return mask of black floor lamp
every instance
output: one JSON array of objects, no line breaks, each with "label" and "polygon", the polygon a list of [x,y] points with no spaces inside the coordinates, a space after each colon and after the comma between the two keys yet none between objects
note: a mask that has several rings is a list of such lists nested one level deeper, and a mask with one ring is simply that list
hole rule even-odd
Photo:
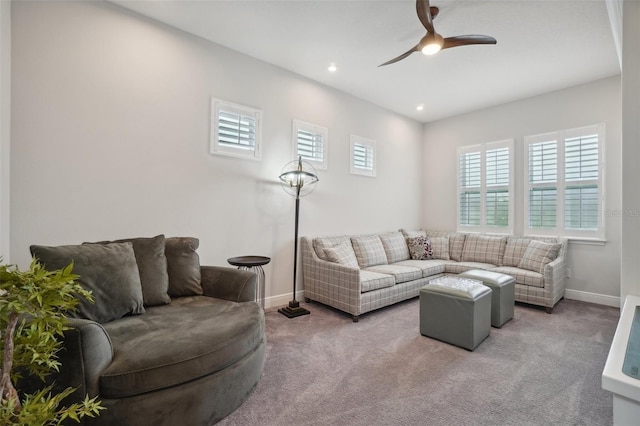
[{"label": "black floor lamp", "polygon": [[318,180],[315,170],[311,164],[302,161],[300,156],[297,161],[293,161],[285,165],[282,172],[279,177],[281,184],[285,191],[291,195],[295,196],[295,226],[294,249],[293,276],[293,298],[286,307],[278,309],[278,311],[289,318],[294,318],[303,315],[311,314],[309,311],[299,306],[299,302],[296,299],[297,258],[298,248],[298,231],[300,198],[312,192],[315,187]]}]

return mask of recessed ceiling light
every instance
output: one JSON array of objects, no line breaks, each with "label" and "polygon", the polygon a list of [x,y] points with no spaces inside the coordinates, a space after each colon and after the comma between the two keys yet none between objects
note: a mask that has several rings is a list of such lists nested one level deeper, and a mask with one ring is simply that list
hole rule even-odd
[{"label": "recessed ceiling light", "polygon": [[333,73],[337,71],[337,67],[335,63],[331,63],[328,68],[328,71]]},{"label": "recessed ceiling light", "polygon": [[419,104],[418,106],[417,104],[416,110],[419,111],[425,110],[424,109],[424,104]]}]

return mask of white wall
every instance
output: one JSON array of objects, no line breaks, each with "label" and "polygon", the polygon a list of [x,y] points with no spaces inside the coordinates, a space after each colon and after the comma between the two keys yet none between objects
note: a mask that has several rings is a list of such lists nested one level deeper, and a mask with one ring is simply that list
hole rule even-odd
[{"label": "white wall", "polygon": [[4,263],[11,263],[9,244],[10,226],[9,222],[10,200],[10,154],[11,88],[11,1],[0,1],[0,257]]},{"label": "white wall", "polygon": [[623,28],[622,83],[623,157],[622,167],[623,171],[623,211],[631,213],[623,215],[622,230],[623,241],[622,250],[621,275],[621,302],[628,295],[640,296],[640,217],[636,214],[640,209],[640,192],[638,188],[640,181],[640,169],[638,165],[640,161],[640,57],[638,53],[640,49],[640,2],[632,1],[624,1],[623,10]]},{"label": "white wall", "polygon": [[[440,230],[456,230],[456,148],[460,146],[496,141],[511,138],[515,138],[515,233],[523,233],[523,136],[602,123],[606,123],[605,172],[606,198],[606,210],[619,212],[622,207],[621,186],[621,110],[620,77],[613,77],[591,83],[523,100],[432,123],[425,126],[424,138],[425,180],[423,206],[425,213],[424,228]],[[569,244],[568,265],[573,273],[567,284],[567,297],[617,306],[620,288],[621,216],[614,214],[606,218],[606,245]]]},{"label": "white wall", "polygon": [[[285,304],[290,297],[292,278],[294,199],[282,190],[276,180],[286,162],[292,160],[291,129],[294,118],[329,127],[329,170],[319,172],[320,181],[314,193],[301,201],[300,235],[315,235],[385,231],[420,226],[421,163],[422,125],[330,88],[217,45],[100,2],[16,2],[12,7],[13,46],[11,188],[11,249],[14,261],[23,266],[29,262],[29,244],[59,245],[136,236],[187,235],[199,237],[201,264],[225,265],[228,257],[255,253],[273,258],[266,267],[268,304]],[[263,109],[263,158],[261,163],[208,154],[210,101],[211,96]],[[349,135],[353,133],[378,141],[378,171],[376,179],[349,175]]]}]

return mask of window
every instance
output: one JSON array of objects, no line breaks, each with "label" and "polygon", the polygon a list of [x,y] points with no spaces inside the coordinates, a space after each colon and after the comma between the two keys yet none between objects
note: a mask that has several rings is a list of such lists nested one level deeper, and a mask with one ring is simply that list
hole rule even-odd
[{"label": "window", "polygon": [[603,152],[604,124],[582,128],[525,137],[525,163],[527,170],[525,180],[527,193],[525,197],[525,234],[550,234],[563,236],[604,239],[602,209],[604,197],[603,174]]},{"label": "window", "polygon": [[512,233],[513,227],[513,163],[512,159],[513,147],[513,140],[502,141],[458,148],[458,227],[460,231],[507,233]]},{"label": "window", "polygon": [[374,177],[376,176],[376,142],[356,135],[351,135],[351,143],[350,170],[352,174]]},{"label": "window", "polygon": [[297,159],[300,155],[303,160],[307,161],[314,165],[319,170],[327,170],[327,160],[328,152],[327,148],[328,140],[328,129],[320,126],[296,120],[293,120],[294,159]]},{"label": "window", "polygon": [[224,155],[261,160],[261,143],[260,139],[261,111],[252,108],[213,98],[211,102],[212,116],[210,150],[212,154]]}]

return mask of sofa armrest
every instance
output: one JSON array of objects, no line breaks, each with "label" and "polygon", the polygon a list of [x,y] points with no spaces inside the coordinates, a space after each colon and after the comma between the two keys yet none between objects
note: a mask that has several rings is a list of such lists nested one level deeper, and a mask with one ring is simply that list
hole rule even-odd
[{"label": "sofa armrest", "polygon": [[255,301],[257,292],[257,275],[252,272],[228,267],[216,266],[201,266],[201,283],[204,291],[204,295],[211,297],[237,302],[242,302]]},{"label": "sofa armrest", "polygon": [[359,269],[320,259],[313,248],[311,239],[307,237],[302,237],[303,276],[304,282],[305,297],[328,305],[357,316],[361,314],[361,286]]},{"label": "sofa armrest", "polygon": [[557,301],[564,297],[565,289],[566,265],[564,257],[559,257],[545,266],[544,271],[544,288],[546,296],[551,302],[546,307],[553,307]]},{"label": "sofa armrest", "polygon": [[111,363],[113,359],[113,347],[109,336],[105,329],[99,323],[84,319],[68,318],[62,341],[62,348],[58,353],[58,360],[61,364],[60,369],[47,376],[44,383],[36,377],[31,376],[25,377],[24,382],[19,382],[19,387],[23,393],[33,393],[47,385],[53,384],[53,392],[57,393],[69,387],[76,388],[75,392],[63,401],[66,405],[82,401],[87,394],[91,397],[99,396],[99,379],[102,373]]}]

